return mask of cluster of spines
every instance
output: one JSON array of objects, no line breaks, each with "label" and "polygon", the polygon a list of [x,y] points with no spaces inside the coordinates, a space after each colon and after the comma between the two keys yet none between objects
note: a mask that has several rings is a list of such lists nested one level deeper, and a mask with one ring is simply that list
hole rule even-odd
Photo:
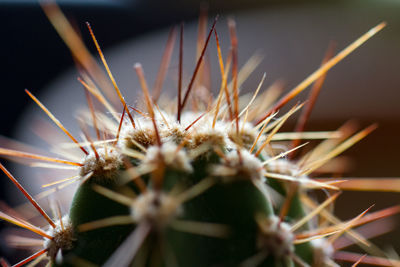
[{"label": "cluster of spines", "polygon": [[[92,262],[109,266],[152,264],[203,266],[213,263],[249,266],[265,265],[334,266],[332,243],[345,232],[363,245],[370,243],[350,228],[399,212],[397,207],[364,216],[366,211],[348,222],[341,222],[326,209],[339,195],[335,194],[319,204],[306,195],[308,188],[334,190],[345,187],[337,181],[324,182],[310,179],[307,175],[364,137],[376,127],[372,126],[348,138],[341,136],[343,142],[329,139],[296,163],[282,158],[302,147],[296,141],[292,148],[277,155],[271,143],[285,121],[304,105],[297,105],[277,120],[277,110],[317,79],[320,84],[328,70],[382,28],[384,24],[378,25],[335,56],[328,56],[321,67],[291,91],[262,115],[258,113],[249,114],[262,82],[248,105],[240,112],[236,29],[233,21],[229,23],[232,46],[224,66],[214,22],[206,38],[199,38],[199,57],[186,91],[182,97],[182,53],[183,25],[180,32],[180,60],[176,119],[171,110],[161,111],[157,103],[160,88],[172,53],[175,31],[171,31],[157,84],[151,98],[141,65],[134,65],[143,90],[147,113],[126,104],[89,25],[89,29],[112,84],[123,106],[122,116],[118,115],[96,86],[105,83],[80,41],[67,23],[54,6],[44,8],[84,70],[80,81],[89,92],[112,113],[117,123],[101,123],[97,118],[102,115],[94,109],[91,96],[87,95],[91,119],[99,141],[95,145],[86,129],[87,125],[82,122],[82,129],[90,152],[70,134],[45,106],[28,91],[26,92],[76,144],[87,157],[81,162],[58,159],[7,149],[0,149],[2,155],[34,159],[79,166],[79,175],[71,179],[80,182],[68,216],[61,217],[60,211],[57,222],[53,221],[6,169],[1,168],[28,198],[49,223],[49,231],[44,231],[17,216],[1,213],[2,218],[32,231],[44,237],[44,248],[15,266],[19,266],[47,255],[53,265],[77,265]],[[195,88],[196,78],[201,69],[206,49],[213,33],[215,33],[221,72],[221,89],[216,100],[209,102],[203,113],[185,111],[191,91]],[[352,260],[357,263],[366,261],[396,265],[397,261],[363,256]],[[288,139],[300,140],[309,111],[305,111],[296,136]],[[314,220],[319,215],[330,223],[326,226],[319,226]],[[311,99],[315,101],[320,85],[312,89]],[[115,135],[115,139],[101,139],[99,128],[103,129],[103,136]],[[232,86],[228,86],[228,73],[232,64]],[[140,115],[132,117],[129,108]],[[186,233],[196,233],[198,237],[191,236]],[[151,250],[153,257],[146,257]],[[203,16],[201,26],[205,29]]]}]

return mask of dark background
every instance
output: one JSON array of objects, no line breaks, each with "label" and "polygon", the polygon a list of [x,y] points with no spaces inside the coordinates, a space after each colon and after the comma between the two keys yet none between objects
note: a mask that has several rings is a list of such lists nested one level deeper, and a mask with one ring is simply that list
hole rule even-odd
[{"label": "dark background", "polygon": [[[0,31],[1,37],[0,50],[2,62],[1,67],[1,80],[2,96],[0,100],[0,113],[8,115],[1,117],[0,133],[4,135],[10,135],[12,131],[12,125],[18,118],[18,111],[22,109],[28,100],[23,89],[28,88],[34,93],[73,63],[71,56],[62,40],[57,34],[36,1],[0,1]],[[96,35],[101,36],[101,44],[104,50],[113,45],[168,25],[178,24],[182,21],[190,21],[197,17],[200,5],[206,3],[211,14],[221,14],[239,10],[246,10],[258,7],[271,7],[283,5],[300,5],[304,2],[318,2],[316,1],[277,1],[263,1],[255,0],[241,1],[237,0],[205,1],[192,0],[186,1],[169,0],[165,1],[159,0],[109,0],[97,1],[93,0],[71,1],[57,1],[69,19],[73,21],[75,26],[79,28],[86,43],[92,43],[85,26],[86,21],[95,23]],[[88,46],[94,51],[93,46]],[[328,3],[332,1],[323,1]]]},{"label": "dark background", "polygon": [[[49,22],[38,4],[34,1],[0,1],[0,51],[1,67],[0,126],[0,135],[12,136],[13,128],[23,109],[31,101],[24,92],[25,87],[35,94],[55,77],[60,74],[67,68],[73,65],[73,61],[68,50]],[[256,0],[240,1],[223,0],[219,1],[152,0],[120,1],[58,1],[61,7],[69,19],[82,31],[84,40],[87,44],[92,43],[83,22],[89,21],[95,23],[96,35],[101,37],[101,44],[104,50],[126,40],[135,38],[149,32],[185,21],[193,20],[197,17],[201,3],[208,3],[210,14],[221,14],[261,8],[272,8],[282,6],[298,6],[317,3],[321,6],[321,1],[260,1]],[[369,141],[349,151],[348,155],[356,157],[365,164],[369,166],[357,174],[364,176],[380,176],[382,172],[371,167],[380,163],[385,169],[384,176],[398,176],[398,154],[387,152],[387,146],[394,145],[400,149],[398,134],[398,116],[388,119],[380,119],[382,130],[368,139]],[[337,202],[344,207],[362,203],[361,207],[368,207],[374,199],[381,198],[381,195],[366,195],[362,193],[346,194]],[[321,129],[325,127],[332,129],[344,121],[339,117],[337,120],[312,122],[310,129]],[[390,242],[399,248],[398,233],[382,239],[381,244]],[[387,194],[387,204],[398,204],[398,195]],[[0,193],[3,197],[5,190],[4,183],[9,183],[5,177],[0,178]],[[398,5],[393,5],[393,12],[400,14],[400,9]],[[324,6],[334,2],[341,1],[323,1]],[[383,156],[370,157],[371,152]],[[338,212],[346,218],[346,211]],[[374,118],[374,113],[371,109],[371,117]],[[94,52],[93,46],[88,46]],[[1,250],[0,246],[0,254],[5,253]],[[378,208],[384,208],[383,204]],[[388,160],[382,159],[387,156]]]}]

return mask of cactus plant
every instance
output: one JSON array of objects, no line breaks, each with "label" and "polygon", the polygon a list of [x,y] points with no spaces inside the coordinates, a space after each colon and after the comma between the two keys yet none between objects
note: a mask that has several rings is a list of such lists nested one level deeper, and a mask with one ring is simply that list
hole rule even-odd
[{"label": "cactus plant", "polygon": [[[98,88],[104,81],[75,32],[55,6],[45,6],[45,11],[70,48],[82,71],[81,81],[88,93],[89,110],[82,115],[81,127],[87,141],[79,143],[39,100],[28,91],[26,92],[72,140],[85,154],[81,161],[59,159],[2,148],[0,155],[29,158],[78,167],[78,174],[72,181],[79,183],[68,212],[64,217],[59,211],[56,220],[51,219],[35,200],[1,164],[1,169],[22,192],[48,222],[48,229],[44,230],[13,214],[0,213],[1,218],[27,229],[43,237],[43,249],[14,266],[21,266],[29,262],[47,260],[51,266],[297,266],[336,266],[333,242],[345,234],[374,255],[358,257],[354,254],[346,254],[349,261],[379,264],[398,266],[398,261],[383,257],[384,253],[377,248],[372,249],[368,241],[351,228],[398,212],[399,208],[395,207],[364,216],[369,208],[350,221],[343,222],[336,218],[329,209],[339,195],[344,181],[316,180],[308,175],[376,129],[373,125],[353,135],[348,130],[352,127],[345,126],[335,132],[319,133],[325,141],[301,157],[289,156],[304,147],[297,142],[302,139],[312,138],[313,133],[303,133],[304,125],[300,125],[294,133],[278,133],[282,126],[292,115],[302,108],[310,109],[313,104],[298,104],[282,115],[278,112],[281,107],[315,81],[321,81],[329,69],[385,26],[384,22],[373,28],[335,56],[328,54],[322,66],[275,104],[265,106],[265,98],[257,95],[262,85],[265,75],[250,102],[245,103],[239,96],[240,85],[237,52],[237,41],[234,22],[229,22],[232,49],[224,62],[219,44],[215,20],[203,43],[194,72],[184,92],[182,85],[182,46],[180,46],[180,61],[177,104],[159,104],[157,89],[150,94],[141,64],[136,64],[134,68],[141,82],[145,106],[131,107],[127,105],[108,66],[90,26],[89,30],[123,108],[119,115],[103,94]],[[198,78],[207,46],[215,34],[222,82],[216,99],[211,99],[210,88],[204,88]],[[309,190],[323,190],[328,197],[320,203],[308,195]],[[295,140],[283,153],[274,145],[278,140]],[[107,120],[107,112],[94,109],[92,97],[99,101],[113,117]],[[93,141],[86,129],[93,125],[99,140]],[[232,82],[228,85],[228,74],[231,69]],[[312,90],[313,96],[320,88],[316,85]],[[20,245],[33,241],[20,239]],[[171,31],[170,41],[175,38],[175,31]],[[305,112],[301,117],[305,120],[309,113]],[[171,46],[167,46],[166,53],[171,53]],[[194,108],[187,110],[191,100]]]}]

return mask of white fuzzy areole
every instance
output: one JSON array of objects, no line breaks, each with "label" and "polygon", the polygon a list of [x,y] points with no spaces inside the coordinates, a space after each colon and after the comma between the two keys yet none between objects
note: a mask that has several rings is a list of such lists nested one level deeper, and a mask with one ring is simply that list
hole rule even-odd
[{"label": "white fuzzy areole", "polygon": [[[134,141],[145,147],[155,144],[156,139],[156,135],[153,123],[151,119],[147,117],[136,118],[136,127],[135,129],[129,121],[125,121],[121,130],[120,137],[118,142],[118,146],[122,149],[127,148],[131,148],[134,146],[133,141]],[[162,142],[164,143],[171,142],[179,144],[187,134],[184,126],[176,121],[177,120],[163,111],[163,117],[158,113],[156,113],[156,118],[157,130]]]},{"label": "white fuzzy areole", "polygon": [[271,216],[262,221],[264,222],[260,225],[261,231],[258,240],[258,245],[260,249],[266,249],[270,252],[277,257],[281,257],[290,255],[294,250],[294,244],[293,246],[294,236],[292,232],[289,224],[280,221],[280,219],[276,216]]},{"label": "white fuzzy areole", "polygon": [[149,190],[139,196],[133,203],[131,207],[131,215],[136,222],[140,222],[145,221],[149,222],[154,228],[159,230],[163,228],[174,218],[182,212],[182,208],[179,202],[174,198],[164,193]]},{"label": "white fuzzy areole", "polygon": [[154,132],[154,127],[150,119],[141,117],[135,119],[136,124],[136,128],[133,127],[130,121],[125,121],[122,126],[117,146],[122,149],[128,148],[132,148],[133,144],[132,139],[138,143],[145,146],[150,145],[154,142],[155,133]]},{"label": "white fuzzy areole", "polygon": [[239,131],[237,131],[236,126],[235,124],[232,124],[236,127],[231,127],[228,132],[229,139],[234,143],[237,145],[242,146],[248,149],[250,149],[256,139],[258,133],[255,128],[254,125],[248,122],[243,123],[242,121],[239,121]]},{"label": "white fuzzy areole", "polygon": [[268,163],[265,167],[269,173],[270,172],[277,173],[297,177],[301,170],[298,165],[286,159],[277,159]]},{"label": "white fuzzy areole", "polygon": [[206,115],[200,118],[200,116],[205,114],[189,112],[185,112],[182,116],[182,123],[187,127],[195,121],[197,122],[191,126],[188,132],[191,136],[187,143],[190,148],[196,148],[202,145],[207,145],[214,146],[216,145],[221,146],[225,146],[229,143],[229,139],[227,135],[227,130],[229,126],[227,123],[217,120],[215,125],[216,126],[212,127],[213,123],[213,118]]},{"label": "white fuzzy areole", "polygon": [[313,248],[313,267],[339,267],[339,265],[335,264],[332,259],[334,253],[334,249],[332,245],[323,238],[318,238],[320,239],[315,239],[310,242]]},{"label": "white fuzzy areole", "polygon": [[62,225],[59,219],[55,223],[56,227],[54,228],[50,226],[46,232],[48,235],[53,237],[53,239],[44,238],[43,247],[48,250],[47,255],[53,260],[54,260],[59,250],[67,250],[72,249],[74,238],[73,228],[68,215],[62,216]]},{"label": "white fuzzy areole", "polygon": [[[157,126],[157,130],[162,143],[172,143],[179,144],[187,137],[185,147],[189,149],[194,149],[202,145],[218,146],[233,149],[238,145],[242,145],[247,148],[251,146],[255,139],[257,133],[251,123],[247,123],[239,122],[240,130],[239,134],[236,133],[236,129],[232,123],[217,119],[213,128],[213,116],[206,115],[202,117],[205,114],[188,111],[182,113],[180,122],[177,121],[175,116],[162,111],[162,115],[158,112],[155,113],[155,119]],[[123,124],[118,144],[121,149],[128,147],[129,148],[136,147],[133,141],[145,147],[155,145],[156,139],[156,134],[152,120],[148,117],[135,118],[136,126],[135,129],[127,119]],[[188,130],[185,129],[190,126]]]},{"label": "white fuzzy areole", "polygon": [[[243,149],[238,150],[233,150],[227,153],[225,157],[223,168],[225,169],[229,168],[232,174],[233,175],[239,174],[244,175],[246,176],[241,178],[256,180],[262,180],[263,178],[264,169],[261,161],[247,150]],[[214,174],[218,175],[218,171]]]},{"label": "white fuzzy areole", "polygon": [[107,147],[105,152],[105,148],[97,148],[97,152],[99,156],[98,160],[95,154],[92,150],[86,157],[83,162],[83,166],[80,169],[80,176],[83,177],[93,172],[92,178],[97,179],[105,179],[112,180],[116,178],[117,172],[122,164],[122,158],[120,153],[116,149],[111,147]]},{"label": "white fuzzy areole", "polygon": [[192,172],[193,170],[192,166],[191,166],[189,158],[186,153],[184,149],[177,150],[178,146],[171,142],[162,144],[161,146],[152,146],[148,148],[145,158],[142,162],[142,166],[147,164],[153,166],[157,166],[162,160],[169,167],[173,169],[185,172]]}]

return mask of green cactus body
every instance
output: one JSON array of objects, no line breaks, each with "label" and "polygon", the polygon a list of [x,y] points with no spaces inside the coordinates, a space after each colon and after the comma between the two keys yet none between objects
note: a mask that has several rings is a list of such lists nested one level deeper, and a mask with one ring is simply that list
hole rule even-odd
[{"label": "green cactus body", "polygon": [[[108,171],[108,176],[113,178],[101,177],[101,171],[84,182],[76,193],[70,212],[71,221],[77,230],[77,240],[74,248],[64,255],[65,262],[69,258],[78,257],[97,264],[104,264],[121,245],[123,241],[134,229],[134,225],[116,225],[79,233],[79,225],[85,224],[115,216],[132,215],[137,223],[149,223],[151,230],[143,244],[143,248],[138,251],[138,259],[131,261],[134,266],[139,262],[149,264],[168,249],[179,266],[236,266],[265,250],[267,255],[259,264],[267,266],[272,263],[278,265],[289,266],[293,264],[288,255],[280,253],[276,256],[269,237],[264,238],[255,217],[269,218],[275,215],[263,179],[261,161],[244,149],[235,149],[234,143],[227,147],[217,146],[219,153],[213,152],[213,143],[205,143],[207,149],[203,151],[190,162],[187,152],[199,149],[198,144],[193,147],[191,138],[188,145],[176,153],[178,147],[172,143],[165,143],[160,147],[153,145],[147,146],[146,158],[141,161],[134,161],[134,168],[149,168],[154,170],[140,178],[147,182],[147,192],[140,192],[134,186],[134,191],[139,192],[131,207],[118,203],[94,190],[93,184],[98,184],[118,193],[124,187],[131,187],[132,182],[121,186],[118,178],[123,176],[124,169],[114,168],[116,175]],[[202,184],[208,185],[187,200],[180,202],[180,192],[183,194]],[[182,222],[192,222],[192,229],[183,230]],[[166,209],[168,202],[177,202],[176,207]],[[220,230],[195,229],[196,227],[215,227]],[[83,167],[83,174],[93,170]],[[92,164],[93,157],[89,157],[88,163]],[[96,164],[91,168],[98,171]],[[161,177],[162,185],[157,182]],[[102,244],[107,239],[107,245]]]},{"label": "green cactus body", "polygon": [[76,240],[74,250],[67,252],[74,256],[81,257],[96,264],[100,264],[106,261],[125,238],[134,228],[132,225],[126,226],[115,226],[102,228],[91,231],[87,231],[81,232],[77,227],[83,224],[114,216],[129,215],[129,208],[121,204],[111,200],[93,190],[91,181],[88,181],[81,185],[75,194],[69,213],[71,222],[75,226]]}]

